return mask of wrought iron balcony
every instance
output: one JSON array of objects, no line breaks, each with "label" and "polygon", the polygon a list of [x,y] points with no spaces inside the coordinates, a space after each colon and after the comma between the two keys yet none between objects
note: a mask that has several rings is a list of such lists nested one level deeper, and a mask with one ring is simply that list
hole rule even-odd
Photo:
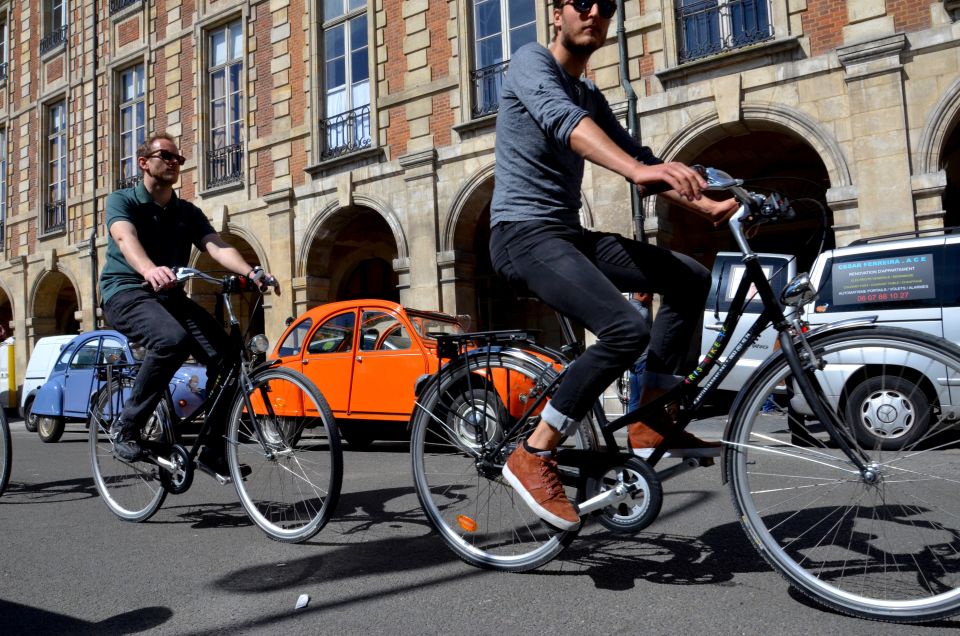
[{"label": "wrought iron balcony", "polygon": [[5,230],[6,220],[0,215],[0,250],[5,246]]},{"label": "wrought iron balcony", "polygon": [[43,223],[43,229],[44,233],[51,233],[64,230],[66,225],[66,209],[65,200],[59,200],[45,204],[44,208]]},{"label": "wrought iron balcony", "polygon": [[133,187],[142,181],[142,174],[136,174],[132,175],[118,179],[116,185],[118,189],[123,189]]},{"label": "wrought iron balcony", "polygon": [[233,183],[242,182],[243,178],[242,168],[244,153],[243,144],[240,143],[206,152],[206,181],[208,189]]},{"label": "wrought iron balcony", "polygon": [[471,72],[472,98],[472,117],[477,118],[497,113],[499,108],[499,100],[503,81],[509,61],[505,61],[500,63],[488,66]]},{"label": "wrought iron balcony", "polygon": [[52,31],[42,38],[39,45],[40,52],[41,56],[60,47],[66,43],[68,29],[67,24]]},{"label": "wrought iron balcony", "polygon": [[8,63],[4,62],[0,64],[0,82],[6,81],[8,73]]},{"label": "wrought iron balcony", "polygon": [[321,121],[321,134],[325,144],[321,154],[321,160],[342,156],[372,146],[371,131],[371,121],[370,106],[366,105],[337,115]]},{"label": "wrought iron balcony", "polygon": [[129,7],[136,5],[141,4],[143,0],[110,0],[109,7],[110,15],[113,15]]},{"label": "wrought iron balcony", "polygon": [[743,47],[772,38],[774,34],[770,21],[769,0],[681,0],[677,2],[676,17],[679,42],[679,62],[685,62]]}]

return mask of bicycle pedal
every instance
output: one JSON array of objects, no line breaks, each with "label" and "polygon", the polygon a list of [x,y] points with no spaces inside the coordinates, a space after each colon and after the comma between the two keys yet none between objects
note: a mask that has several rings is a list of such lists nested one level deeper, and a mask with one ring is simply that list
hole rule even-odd
[{"label": "bicycle pedal", "polygon": [[231,484],[232,482],[232,477],[221,475],[203,463],[201,462],[196,462],[196,469],[216,480],[220,486]]}]

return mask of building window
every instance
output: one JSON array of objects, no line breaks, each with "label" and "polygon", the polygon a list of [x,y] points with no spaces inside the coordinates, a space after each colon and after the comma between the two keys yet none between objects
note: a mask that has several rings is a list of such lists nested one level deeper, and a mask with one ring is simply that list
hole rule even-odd
[{"label": "building window", "polygon": [[67,28],[65,20],[65,0],[45,0],[44,5],[44,35],[40,42],[40,53],[45,54],[59,47],[63,46],[66,40]]},{"label": "building window", "polygon": [[43,225],[43,232],[48,233],[65,230],[66,206],[67,114],[65,101],[60,101],[48,107],[47,112],[47,145],[46,150],[48,167],[47,172],[47,195],[44,206]]},{"label": "building window", "polygon": [[137,184],[142,178],[138,168],[136,154],[137,148],[145,141],[145,78],[144,65],[141,64],[120,72],[120,98],[119,113],[120,135],[120,158],[118,188],[129,188]]},{"label": "building window", "polygon": [[372,146],[367,13],[366,0],[323,0],[324,91],[324,118],[321,122],[322,138],[324,146],[321,152],[321,159],[331,158]]},{"label": "building window", "polygon": [[8,24],[6,20],[2,20],[0,23],[0,82],[5,82],[7,78],[8,72]]},{"label": "building window", "polygon": [[6,209],[7,211],[7,158],[8,154],[6,129],[0,129],[0,249],[5,245]]},{"label": "building window", "polygon": [[769,0],[679,0],[676,10],[677,27],[679,36],[679,59],[681,63],[760,42],[773,37],[773,28],[770,22]]},{"label": "building window", "polygon": [[208,70],[209,88],[209,117],[210,127],[206,160],[206,187],[215,187],[242,181],[243,147],[242,136],[242,86],[243,28],[239,19],[212,31],[208,34],[209,66]]},{"label": "building window", "polygon": [[473,0],[473,20],[475,44],[474,69],[471,73],[472,95],[472,117],[479,117],[497,112],[503,77],[512,54],[523,45],[536,40],[536,0]]},{"label": "building window", "polygon": [[109,0],[109,9],[111,16],[129,7],[141,4],[142,0]]}]

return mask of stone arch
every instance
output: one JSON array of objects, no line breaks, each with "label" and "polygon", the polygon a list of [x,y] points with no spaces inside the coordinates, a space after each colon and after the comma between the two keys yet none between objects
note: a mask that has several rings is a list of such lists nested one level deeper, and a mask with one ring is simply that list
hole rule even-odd
[{"label": "stone arch", "polygon": [[[307,266],[310,252],[315,241],[324,236],[325,228],[332,219],[346,209],[334,200],[311,219],[302,235],[302,241],[297,248],[294,266],[294,277],[304,277],[308,275]],[[407,261],[409,252],[408,244],[403,227],[398,216],[388,204],[374,197],[361,194],[353,194],[353,203],[350,207],[363,207],[378,213],[384,220],[392,232],[397,251],[397,260]]]},{"label": "stone arch", "polygon": [[[744,102],[741,107],[743,125],[750,131],[781,127],[805,139],[822,159],[829,175],[831,188],[853,185],[849,163],[840,145],[820,124],[802,112],[780,104],[764,102]],[[659,152],[663,160],[679,160],[681,156],[694,155],[718,140],[729,136],[720,123],[718,115],[714,110],[695,119],[670,139]]]},{"label": "stone arch", "polygon": [[912,168],[915,174],[925,174],[935,172],[941,169],[941,157],[946,144],[960,119],[960,79],[957,79],[942,95],[925,119],[926,123],[919,137]]},{"label": "stone arch", "polygon": [[[269,271],[269,264],[265,262],[265,252],[258,237],[251,232],[249,228],[229,222],[220,233],[226,242],[238,250],[248,262],[261,264]],[[255,297],[245,294],[236,294],[231,299],[235,312],[240,323],[241,333],[263,333],[265,329],[264,304]],[[191,298],[226,324],[221,298],[213,285],[198,281],[193,281],[189,290]],[[191,254],[190,265],[202,271],[222,271],[222,267],[205,252],[194,249]]]},{"label": "stone arch", "polygon": [[82,309],[82,298],[78,291],[80,287],[70,271],[58,265],[42,272],[35,279],[28,297],[28,306],[32,308],[29,313],[32,317],[30,336],[34,338],[46,335],[78,333],[81,327],[80,321],[76,319],[75,314]]},{"label": "stone arch", "polygon": [[14,303],[14,297],[9,288],[4,281],[0,280],[0,326],[2,326],[5,337],[0,337],[0,340],[13,335],[14,329],[12,323],[16,314]]}]

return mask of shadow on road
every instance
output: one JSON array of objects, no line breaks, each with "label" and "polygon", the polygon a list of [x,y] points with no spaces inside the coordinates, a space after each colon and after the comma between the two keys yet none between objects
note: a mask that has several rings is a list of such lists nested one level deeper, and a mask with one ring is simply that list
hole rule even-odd
[{"label": "shadow on road", "polygon": [[166,607],[147,607],[126,612],[98,622],[90,622],[65,615],[0,599],[0,614],[3,618],[3,629],[7,633],[78,634],[133,634],[156,628],[169,620],[173,615],[173,611]]},{"label": "shadow on road", "polygon": [[4,493],[2,501],[3,505],[36,504],[56,503],[90,498],[98,496],[92,477],[36,483],[26,483],[11,481]]}]

